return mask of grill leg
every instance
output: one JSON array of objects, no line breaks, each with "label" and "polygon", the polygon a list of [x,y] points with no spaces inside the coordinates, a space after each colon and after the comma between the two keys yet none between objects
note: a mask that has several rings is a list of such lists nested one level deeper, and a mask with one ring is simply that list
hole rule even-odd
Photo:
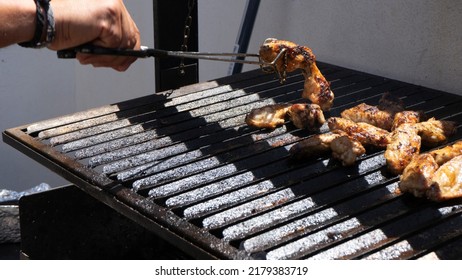
[{"label": "grill leg", "polygon": [[20,199],[21,253],[23,258],[36,259],[185,259],[190,258],[183,253],[144,228],[118,213],[114,210],[93,198],[74,186],[66,186],[27,196]]}]

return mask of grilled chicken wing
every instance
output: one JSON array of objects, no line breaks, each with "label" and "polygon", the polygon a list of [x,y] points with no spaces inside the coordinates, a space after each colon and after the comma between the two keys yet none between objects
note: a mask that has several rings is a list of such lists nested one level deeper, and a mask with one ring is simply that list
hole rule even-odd
[{"label": "grilled chicken wing", "polygon": [[435,160],[438,165],[441,165],[445,163],[451,159],[459,155],[462,155],[462,141],[458,141],[454,143],[454,144],[446,146],[442,148],[431,151],[429,153]]},{"label": "grilled chicken wing", "polygon": [[274,61],[283,50],[286,50],[282,58],[276,61],[276,69],[279,73],[288,72],[292,72],[298,69],[306,69],[311,64],[315,62],[315,56],[310,48],[303,46],[298,45],[290,41],[280,40],[273,38],[267,38],[261,46],[259,52],[260,59],[264,62],[270,63]]},{"label": "grilled chicken wing", "polygon": [[380,100],[378,106],[374,106],[363,103],[351,108],[345,110],[341,113],[341,117],[351,120],[355,122],[362,122],[367,123],[386,130],[391,130],[395,114],[404,110],[404,105],[402,101],[398,98],[393,96],[387,92],[383,94]]},{"label": "grilled chicken wing", "polygon": [[325,120],[323,112],[319,106],[315,104],[294,104],[289,108],[288,113],[290,119],[296,127],[301,129],[316,130],[320,128],[324,124],[326,120]]},{"label": "grilled chicken wing", "polygon": [[293,159],[301,159],[318,157],[329,152],[332,152],[332,157],[342,162],[342,166],[350,166],[354,164],[358,156],[363,155],[366,151],[360,142],[355,140],[350,137],[344,131],[336,131],[322,134],[314,135],[301,141],[293,146],[289,151]]},{"label": "grilled chicken wing", "polygon": [[360,142],[355,140],[348,136],[344,135],[336,138],[331,142],[330,147],[332,151],[332,157],[337,159],[342,162],[342,166],[349,166],[353,165],[356,161],[357,157],[362,155],[366,153],[366,150]]},{"label": "grilled chicken wing", "polygon": [[[419,136],[420,127],[415,125],[420,121],[422,113],[413,111],[403,111],[395,114],[392,126],[392,130],[390,142],[387,146],[384,156],[386,160],[388,170],[395,175],[401,174],[410,163],[414,155],[418,154],[420,151],[422,140],[421,136]],[[419,168],[419,166],[417,165],[412,168]]]},{"label": "grilled chicken wing", "polygon": [[[394,174],[401,174],[406,166],[411,162],[413,156],[420,152],[421,145],[432,146],[439,145],[447,141],[448,137],[454,134],[456,129],[455,123],[450,121],[440,121],[433,118],[423,122],[418,122],[421,116],[411,112],[406,112],[401,119],[399,112],[396,116],[394,126],[398,125],[391,134],[390,144],[388,144],[384,155],[387,162],[388,169]],[[401,122],[406,122],[403,124],[397,124]]]},{"label": "grilled chicken wing", "polygon": [[436,201],[440,201],[449,199],[458,198],[462,197],[462,156],[457,156],[442,165],[433,175],[432,180],[432,184],[427,192],[427,197],[432,200]]},{"label": "grilled chicken wing", "polygon": [[390,141],[389,132],[383,129],[377,127],[370,124],[364,123],[356,123],[353,121],[347,119],[336,117],[332,117],[328,119],[328,125],[331,130],[339,130],[343,131],[352,138],[358,141],[364,145],[370,145],[378,147],[385,147]]},{"label": "grilled chicken wing", "polygon": [[321,73],[315,63],[312,63],[309,68],[309,72],[306,68],[302,71],[305,78],[304,86],[304,90],[301,97],[308,99],[312,102],[319,105],[323,111],[329,111],[333,104],[334,97],[334,93],[331,91],[329,82],[325,78]]},{"label": "grilled chicken wing", "polygon": [[372,106],[365,103],[362,103],[356,106],[345,110],[341,112],[341,117],[347,119],[351,120],[355,122],[362,122],[367,123],[386,130],[390,130],[393,123],[393,119],[394,115],[390,112],[381,110],[376,106]]},{"label": "grilled chicken wing", "polygon": [[330,85],[316,65],[315,57],[311,49],[305,46],[301,46],[289,41],[280,40],[272,38],[268,38],[261,46],[259,52],[260,59],[264,62],[272,63],[282,52],[282,55],[275,62],[276,69],[283,82],[287,72],[291,72],[297,69],[301,69],[305,78],[304,89],[302,97],[307,98],[314,103],[319,105],[324,112],[330,109],[333,103],[334,95],[330,88]]},{"label": "grilled chicken wing", "polygon": [[439,166],[432,155],[428,153],[422,153],[424,154],[415,155],[412,160],[405,168],[401,176],[400,175],[399,190],[402,192],[407,192],[412,194],[417,197],[424,197],[427,191],[432,183],[433,174],[435,173]]},{"label": "grilled chicken wing", "polygon": [[313,135],[303,140],[292,146],[289,152],[292,158],[296,159],[300,159],[317,157],[331,151],[331,147],[330,146],[333,140],[345,134],[341,132],[337,133],[335,132],[325,133],[321,134]]},{"label": "grilled chicken wing", "polygon": [[289,104],[272,104],[274,105],[269,105],[254,109],[246,116],[245,121],[248,125],[260,128],[274,129],[278,126],[284,124],[287,114],[291,105]]},{"label": "grilled chicken wing", "polygon": [[412,160],[407,166],[400,177],[399,190],[402,192],[407,192],[412,194],[417,197],[425,197],[437,201],[449,199],[458,197],[462,197],[462,176],[461,172],[462,168],[461,164],[462,160],[462,140],[451,145],[425,153],[419,155],[415,155]]},{"label": "grilled chicken wing", "polygon": [[436,146],[446,142],[450,136],[454,135],[456,131],[456,123],[451,121],[439,120],[432,118],[429,120],[415,124],[420,136],[422,137],[422,141],[425,145],[432,146]]},{"label": "grilled chicken wing", "polygon": [[388,170],[392,173],[396,175],[401,174],[406,166],[409,164],[412,159],[412,157],[420,152],[421,144],[421,138],[418,134],[418,130],[411,124],[402,124],[391,133],[390,142],[387,146],[384,155],[387,164]]},{"label": "grilled chicken wing", "polygon": [[406,123],[410,124],[414,124],[419,122],[424,119],[424,113],[420,111],[402,111],[396,113],[393,119],[393,121],[391,129],[392,131],[394,130],[401,125]]}]

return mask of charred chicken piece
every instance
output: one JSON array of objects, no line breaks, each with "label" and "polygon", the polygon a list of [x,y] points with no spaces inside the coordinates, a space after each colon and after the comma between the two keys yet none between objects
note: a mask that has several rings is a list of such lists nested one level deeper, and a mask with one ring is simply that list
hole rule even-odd
[{"label": "charred chicken piece", "polygon": [[432,180],[432,184],[426,194],[429,199],[436,201],[441,201],[456,198],[462,197],[462,156],[457,156],[452,159],[441,166],[438,169],[433,175]]},{"label": "charred chicken piece", "polygon": [[385,151],[384,156],[386,160],[388,170],[392,173],[396,175],[401,174],[405,168],[411,161],[413,156],[420,152],[421,144],[421,138],[418,134],[418,130],[411,124],[402,124],[391,133],[390,142],[387,146]]},{"label": "charred chicken piece", "polygon": [[351,120],[355,122],[362,122],[367,123],[386,130],[390,130],[393,123],[393,119],[394,115],[389,112],[381,110],[376,106],[372,106],[364,103],[362,103],[356,106],[345,110],[341,112],[341,117],[347,119]]},{"label": "charred chicken piece", "polygon": [[392,127],[391,128],[392,132],[394,130],[401,125],[406,123],[409,124],[414,124],[419,122],[423,120],[425,117],[424,113],[420,111],[402,111],[396,113],[393,119]]},{"label": "charred chicken piece", "polygon": [[417,197],[424,197],[431,185],[433,176],[439,166],[432,155],[428,153],[422,153],[424,154],[415,155],[410,163],[406,167],[400,177],[399,188],[400,192],[407,192],[412,194]]},{"label": "charred chicken piece", "polygon": [[325,78],[321,73],[315,63],[312,63],[309,68],[310,72],[305,69],[302,72],[305,78],[304,86],[304,90],[301,97],[308,99],[312,102],[319,105],[323,111],[329,111],[333,104],[334,97],[334,93],[331,91],[329,82]]},{"label": "charred chicken piece", "polygon": [[336,117],[332,117],[328,119],[328,125],[331,130],[339,130],[343,131],[348,135],[355,140],[359,141],[363,145],[371,145],[377,147],[385,147],[389,144],[390,140],[390,132],[367,123],[357,123],[353,121],[347,119]]},{"label": "charred chicken piece", "polygon": [[312,131],[317,130],[324,124],[326,120],[325,120],[323,112],[319,106],[315,104],[294,104],[289,108],[288,113],[290,119],[297,128],[303,129],[307,129]]},{"label": "charred chicken piece", "polygon": [[345,134],[341,132],[330,132],[321,134],[313,135],[303,140],[292,146],[289,152],[292,158],[298,160],[308,158],[312,158],[321,156],[331,151],[331,147],[330,146],[333,140]]},{"label": "charred chicken piece", "polygon": [[250,126],[261,128],[275,129],[278,126],[284,124],[288,111],[291,106],[290,104],[275,104],[271,105],[264,106],[260,108],[252,109],[245,119],[245,122]]},{"label": "charred chicken piece", "polygon": [[435,162],[439,165],[441,165],[445,163],[451,159],[457,156],[462,155],[462,141],[458,141],[454,143],[455,144],[445,146],[445,147],[431,151],[429,153],[435,160]]},{"label": "charred chicken piece", "polygon": [[332,151],[332,157],[340,161],[343,166],[350,166],[354,164],[358,156],[363,155],[366,151],[360,142],[355,140],[350,137],[343,131],[335,131],[327,133],[314,135],[299,142],[290,149],[290,153],[293,159],[301,160],[302,159],[319,157]]},{"label": "charred chicken piece", "polygon": [[[315,57],[311,49],[305,46],[301,46],[294,43],[290,41],[280,40],[273,38],[267,38],[261,46],[259,51],[259,55],[260,59],[264,62],[270,63],[275,61],[276,71],[281,74],[285,72],[292,72],[298,69],[306,69],[311,64],[315,62]],[[278,60],[277,57],[282,54],[282,57]]]},{"label": "charred chicken piece", "polygon": [[380,110],[388,112],[393,115],[404,110],[405,108],[403,101],[397,97],[393,95],[388,92],[385,92],[382,96],[377,107]]},{"label": "charred chicken piece", "polygon": [[[411,113],[399,121],[405,121],[406,123],[400,125],[394,129],[391,135],[391,141],[386,150],[384,155],[386,159],[388,169],[395,175],[401,174],[406,166],[411,162],[413,156],[420,152],[421,145],[432,146],[436,146],[446,142],[448,138],[456,132],[456,123],[449,121],[440,121],[433,118],[427,121],[414,123],[418,120],[416,116]],[[395,119],[400,118],[398,113]]]},{"label": "charred chicken piece", "polygon": [[402,192],[407,192],[412,194],[417,197],[426,197],[433,200],[438,201],[460,197],[462,197],[462,141],[458,141],[452,145],[446,146],[442,148],[434,150],[430,152],[414,156],[412,160],[404,170],[400,178],[399,189]]},{"label": "charred chicken piece", "polygon": [[362,155],[366,153],[364,146],[360,142],[355,140],[348,136],[344,135],[336,138],[331,142],[330,147],[332,151],[332,157],[341,161],[343,166],[349,166],[353,165],[356,161],[357,157]]},{"label": "charred chicken piece", "polygon": [[433,147],[441,144],[447,142],[448,138],[449,137],[455,134],[457,126],[455,122],[443,120],[437,120],[432,118],[427,121],[418,123],[414,125],[418,131],[420,136],[422,137],[422,141],[425,145]]},{"label": "charred chicken piece", "polygon": [[310,48],[298,45],[293,42],[269,38],[261,45],[259,53],[260,58],[263,62],[270,63],[275,62],[275,68],[279,75],[281,82],[285,82],[286,73],[295,71],[297,69],[301,69],[305,78],[304,89],[302,96],[303,98],[307,98],[314,103],[319,105],[323,111],[329,111],[334,101],[334,95],[330,88],[330,85],[316,65],[315,56]]},{"label": "charred chicken piece", "polygon": [[414,155],[418,154],[420,151],[422,139],[419,135],[419,128],[415,124],[419,122],[421,117],[421,113],[413,111],[404,111],[396,113],[393,122],[390,142],[387,146],[384,156],[386,160],[388,170],[395,175],[401,174],[409,163],[410,163]]},{"label": "charred chicken piece", "polygon": [[341,114],[341,117],[351,120],[355,122],[364,122],[389,131],[391,130],[395,114],[404,110],[404,105],[399,98],[395,97],[388,93],[384,93],[381,98],[378,106],[374,106],[363,103],[349,109],[344,110]]}]

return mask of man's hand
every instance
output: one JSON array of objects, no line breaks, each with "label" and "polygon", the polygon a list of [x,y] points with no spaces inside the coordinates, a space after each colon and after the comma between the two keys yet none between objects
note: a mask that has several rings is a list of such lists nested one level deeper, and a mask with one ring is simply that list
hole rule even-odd
[{"label": "man's hand", "polygon": [[[72,0],[52,0],[51,5],[54,13],[56,26],[56,33],[55,38],[49,48],[53,50],[57,50],[64,49],[88,43],[109,48],[119,48],[140,49],[140,36],[138,28],[128,12],[122,0],[82,0],[78,1]],[[96,67],[110,67],[118,71],[125,71],[137,59],[132,57],[117,57],[113,56],[84,54],[78,53],[77,58],[81,64],[90,64]]]}]

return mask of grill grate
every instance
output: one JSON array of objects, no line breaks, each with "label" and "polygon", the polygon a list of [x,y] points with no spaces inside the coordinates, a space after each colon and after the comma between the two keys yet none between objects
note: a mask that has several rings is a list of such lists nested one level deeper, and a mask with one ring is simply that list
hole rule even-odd
[{"label": "grill grate", "polygon": [[[253,129],[244,124],[244,117],[250,110],[264,105],[285,102],[302,102],[303,76],[298,73],[290,75],[282,86],[275,77],[256,70],[237,75],[123,102],[7,130],[4,134],[5,141],[61,175],[101,201],[200,258],[335,259],[369,258],[374,259],[417,258],[434,255],[440,258],[462,257],[461,249],[452,249],[462,238],[462,205],[459,200],[439,204],[395,193],[399,179],[387,173],[382,151],[370,150],[352,167],[343,167],[327,157],[301,162],[292,162],[287,154],[291,146],[310,134],[296,128],[289,123],[272,131]],[[425,110],[429,116],[462,122],[462,97],[323,63],[318,66],[329,81],[336,96],[334,107],[326,117],[339,115],[342,110],[361,103],[376,104],[384,92],[390,92],[403,100],[409,110]],[[460,131],[452,140],[461,138]]]}]

